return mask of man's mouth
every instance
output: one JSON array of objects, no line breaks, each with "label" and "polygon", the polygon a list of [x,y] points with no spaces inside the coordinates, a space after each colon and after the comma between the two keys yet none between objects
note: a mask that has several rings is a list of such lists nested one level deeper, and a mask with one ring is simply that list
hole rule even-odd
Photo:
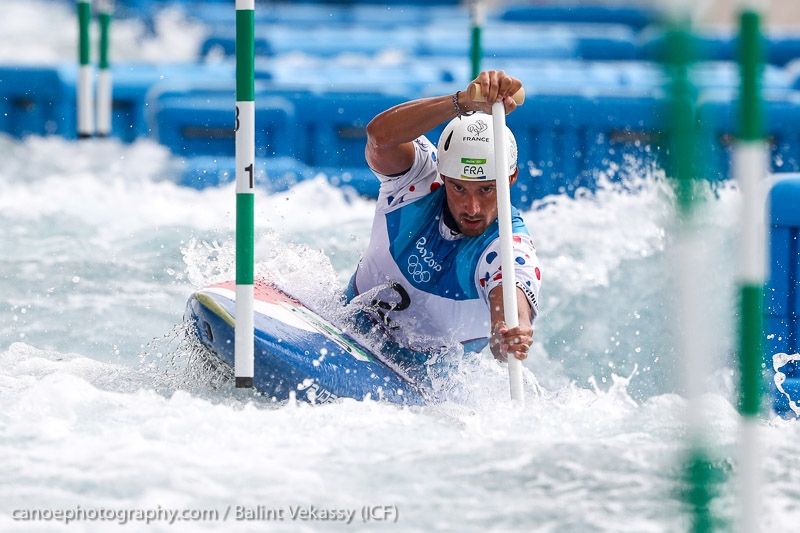
[{"label": "man's mouth", "polygon": [[462,217],[461,221],[462,221],[463,226],[473,229],[480,226],[482,222],[482,218],[478,218]]}]

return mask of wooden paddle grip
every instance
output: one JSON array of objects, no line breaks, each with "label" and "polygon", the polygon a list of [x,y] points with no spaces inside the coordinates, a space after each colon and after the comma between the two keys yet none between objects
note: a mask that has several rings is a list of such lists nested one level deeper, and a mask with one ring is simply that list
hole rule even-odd
[{"label": "wooden paddle grip", "polygon": [[[476,101],[484,101],[481,85],[477,83],[473,83],[469,85],[468,94],[471,100]],[[525,94],[524,87],[518,90],[512,97],[512,98],[518,106],[524,104]]]}]

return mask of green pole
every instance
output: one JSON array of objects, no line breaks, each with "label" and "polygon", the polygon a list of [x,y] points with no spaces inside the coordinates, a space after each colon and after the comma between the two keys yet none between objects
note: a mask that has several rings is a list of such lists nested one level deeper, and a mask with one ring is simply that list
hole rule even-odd
[{"label": "green pole", "polygon": [[712,531],[714,520],[710,507],[713,495],[711,490],[713,468],[706,442],[705,425],[700,404],[704,390],[704,381],[709,371],[709,343],[706,335],[702,273],[707,270],[703,243],[699,234],[695,217],[696,172],[701,154],[697,148],[699,136],[695,111],[695,90],[689,78],[689,70],[695,55],[688,10],[678,6],[667,33],[667,68],[670,73],[669,98],[669,128],[672,152],[670,160],[679,219],[676,241],[675,271],[678,276],[678,292],[679,304],[676,320],[679,324],[681,355],[683,360],[684,380],[689,408],[687,454],[685,461],[686,502],[690,512],[690,531],[697,533]]},{"label": "green pole", "polygon": [[762,42],[760,28],[760,14],[754,9],[746,8],[740,11],[739,57],[741,78],[739,101],[739,132],[734,154],[734,170],[741,193],[739,280],[739,314],[740,412],[742,416],[740,435],[739,488],[740,531],[747,533],[758,531],[760,513],[760,457],[757,434],[762,395],[763,329],[762,315],[763,292],[766,275],[765,183],[769,170],[769,157],[763,126],[760,84],[762,64]]},{"label": "green pole", "polygon": [[[760,91],[761,51],[760,16],[751,10],[741,14],[740,53],[741,82],[740,101],[740,129],[737,153],[745,152],[736,161],[739,180],[755,180],[756,190],[746,190],[742,194],[751,193],[742,201],[749,203],[756,202],[753,214],[756,219],[742,222],[756,225],[754,234],[742,245],[751,249],[743,250],[743,258],[749,258],[740,275],[741,300],[740,305],[740,342],[739,346],[741,363],[741,413],[747,416],[757,416],[760,410],[761,398],[761,366],[763,354],[762,335],[762,303],[764,278],[764,248],[762,243],[763,215],[762,196],[756,193],[768,172],[765,159],[766,146],[763,133]],[[746,154],[752,149],[754,154]]]},{"label": "green pole", "polygon": [[107,136],[111,133],[112,111],[112,80],[109,59],[109,31],[113,7],[112,0],[98,0],[98,20],[100,32],[99,41],[99,62],[98,62],[96,111],[97,119],[97,135],[103,137]]},{"label": "green pole", "polygon": [[482,36],[482,28],[485,18],[485,9],[482,0],[470,0],[471,30],[471,46],[470,50],[472,79],[476,79],[480,72],[482,56],[481,42]]},{"label": "green pole", "polygon": [[77,5],[79,28],[79,64],[77,88],[77,133],[79,138],[89,138],[94,134],[93,98],[93,73],[90,61],[90,34],[91,8],[91,0],[78,0]]},{"label": "green pole", "polygon": [[235,121],[236,197],[236,316],[234,358],[236,388],[253,388],[254,368],[254,196],[255,174],[255,109],[254,96],[255,88],[254,57],[254,0],[236,0],[236,114]]}]

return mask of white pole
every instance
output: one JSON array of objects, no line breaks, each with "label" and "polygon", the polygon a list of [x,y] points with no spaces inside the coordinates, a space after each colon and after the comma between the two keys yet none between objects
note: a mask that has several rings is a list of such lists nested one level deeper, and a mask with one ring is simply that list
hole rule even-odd
[{"label": "white pole", "polygon": [[235,379],[237,388],[253,388],[254,368],[254,191],[255,169],[254,35],[254,0],[236,0],[236,95],[235,144],[237,213],[236,218],[236,315],[234,355]]},{"label": "white pole", "polygon": [[[506,115],[503,101],[493,103],[492,108],[494,143],[495,175],[496,179],[498,210],[498,220],[501,250],[501,263],[503,279],[502,285],[504,304],[504,321],[509,328],[514,328],[519,326],[516,281],[514,263],[512,217],[510,195],[510,185],[508,177],[507,138],[505,133],[506,127]],[[524,393],[522,375],[522,362],[511,354],[508,359],[509,382],[512,401],[524,403]]]},{"label": "white pole", "polygon": [[739,530],[743,533],[756,533],[759,529],[759,519],[762,515],[761,504],[761,450],[758,436],[761,406],[761,367],[764,355],[762,314],[763,294],[766,272],[765,184],[769,169],[769,155],[764,128],[760,86],[762,63],[761,15],[763,6],[761,1],[741,1],[739,43],[741,80],[739,102],[739,132],[734,154],[734,174],[741,191],[740,239],[738,284],[740,293],[739,312],[740,402],[741,421],[739,451]]},{"label": "white pole", "polygon": [[705,293],[709,288],[703,277],[710,272],[705,244],[699,230],[695,195],[699,194],[695,187],[698,163],[705,154],[698,148],[696,119],[693,104],[695,97],[689,71],[695,59],[689,0],[673,0],[668,7],[665,67],[670,75],[669,128],[671,140],[671,172],[675,189],[679,223],[676,231],[673,262],[677,278],[677,303],[675,315],[688,409],[684,469],[688,486],[684,494],[690,516],[687,530],[696,533],[711,532],[715,523],[711,474],[714,470],[710,450],[707,409],[704,402],[713,351],[708,322],[708,297]]}]

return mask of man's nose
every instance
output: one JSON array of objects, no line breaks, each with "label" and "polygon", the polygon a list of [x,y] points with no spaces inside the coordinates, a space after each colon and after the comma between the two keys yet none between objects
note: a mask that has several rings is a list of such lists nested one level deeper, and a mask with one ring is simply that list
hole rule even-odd
[{"label": "man's nose", "polygon": [[468,215],[470,216],[479,214],[480,210],[480,205],[476,196],[477,195],[467,194],[465,201],[465,209]]}]

